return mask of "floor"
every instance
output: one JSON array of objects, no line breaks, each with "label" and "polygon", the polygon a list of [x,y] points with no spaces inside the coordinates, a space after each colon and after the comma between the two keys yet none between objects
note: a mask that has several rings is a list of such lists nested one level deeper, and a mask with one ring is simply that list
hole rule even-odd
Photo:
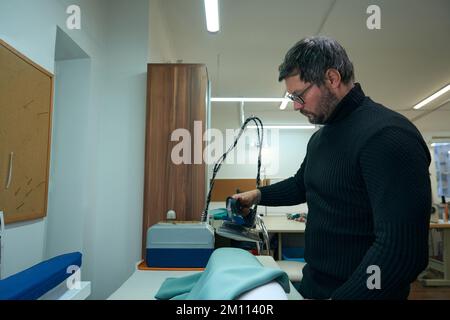
[{"label": "floor", "polygon": [[[419,281],[415,281],[411,286],[411,290],[408,299],[411,300],[450,300],[450,287],[424,287]],[[440,275],[436,272],[432,277],[439,277]]]}]

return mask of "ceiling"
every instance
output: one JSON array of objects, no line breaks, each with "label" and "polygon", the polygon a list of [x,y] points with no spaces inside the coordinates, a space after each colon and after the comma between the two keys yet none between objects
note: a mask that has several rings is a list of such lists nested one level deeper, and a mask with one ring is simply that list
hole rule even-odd
[{"label": "ceiling", "polygon": [[[203,0],[171,0],[161,2],[161,9],[167,23],[167,32],[171,40],[175,58],[184,62],[199,62],[207,65],[212,87],[212,95],[216,97],[281,97],[284,92],[284,84],[277,81],[278,67],[288,49],[303,37],[319,34],[335,38],[344,46],[355,67],[356,81],[361,83],[365,93],[373,99],[405,115],[415,123],[423,131],[450,131],[450,101],[450,92],[420,110],[413,110],[412,106],[430,95],[450,82],[450,0],[386,0],[382,1],[368,0],[220,0],[220,32],[212,35],[206,31]],[[278,123],[292,123],[296,119],[292,114],[292,105],[284,111],[278,111],[279,103],[245,103],[245,113],[270,112]],[[369,16],[366,12],[368,5],[377,4],[381,10],[381,30],[369,30],[365,24]],[[213,103],[216,108],[236,108],[239,103]],[[305,123],[306,119],[299,115],[298,122]]]}]

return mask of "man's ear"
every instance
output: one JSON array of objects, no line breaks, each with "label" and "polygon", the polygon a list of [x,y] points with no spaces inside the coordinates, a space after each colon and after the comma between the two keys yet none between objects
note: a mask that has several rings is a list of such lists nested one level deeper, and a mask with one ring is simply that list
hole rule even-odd
[{"label": "man's ear", "polygon": [[326,79],[330,87],[334,89],[338,88],[341,82],[341,76],[338,70],[331,68],[326,71],[326,75],[327,79]]}]

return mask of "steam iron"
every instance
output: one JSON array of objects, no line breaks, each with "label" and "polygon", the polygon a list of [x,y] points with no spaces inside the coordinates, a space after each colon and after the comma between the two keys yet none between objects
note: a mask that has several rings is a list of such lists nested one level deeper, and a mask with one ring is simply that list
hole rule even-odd
[{"label": "steam iron", "polygon": [[256,210],[252,208],[249,209],[249,213],[245,216],[242,211],[242,206],[239,200],[231,197],[226,198],[226,207],[228,215],[228,221],[247,228],[254,228],[255,226]]},{"label": "steam iron", "polygon": [[255,229],[256,225],[256,210],[252,208],[248,215],[244,216],[242,212],[242,206],[238,200],[231,197],[227,197],[226,204],[227,216],[220,227],[215,231],[221,236],[239,241],[256,242],[259,252],[259,244],[261,241],[260,237],[258,233]]}]

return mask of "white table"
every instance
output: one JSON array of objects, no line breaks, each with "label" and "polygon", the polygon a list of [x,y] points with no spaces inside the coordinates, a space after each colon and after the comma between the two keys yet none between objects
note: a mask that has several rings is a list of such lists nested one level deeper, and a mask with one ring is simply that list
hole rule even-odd
[{"label": "white table", "polygon": [[[137,270],[132,275],[132,276],[107,299],[110,300],[155,300],[154,296],[157,292],[166,278],[171,277],[181,277],[193,274],[200,271],[159,271]],[[266,267],[279,268],[279,267],[272,257],[268,256],[257,256],[258,260]],[[290,292],[288,295],[288,300],[302,300],[301,296],[290,282]]]},{"label": "white table", "polygon": [[286,215],[274,215],[272,216],[263,216],[262,218],[267,229],[268,233],[276,233],[278,236],[278,259],[282,260],[282,233],[304,233],[306,227],[305,223],[287,219]]}]

